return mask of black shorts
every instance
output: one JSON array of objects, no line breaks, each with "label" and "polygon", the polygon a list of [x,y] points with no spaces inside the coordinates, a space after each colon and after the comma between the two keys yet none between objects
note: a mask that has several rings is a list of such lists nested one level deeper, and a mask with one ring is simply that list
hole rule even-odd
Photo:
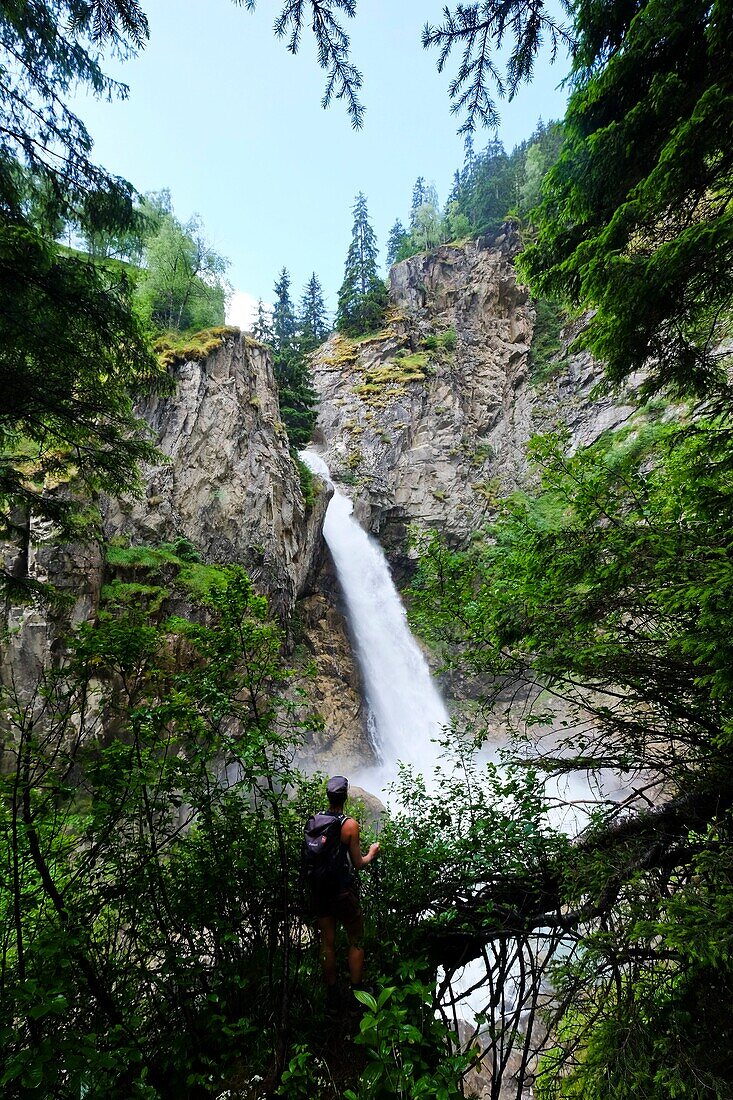
[{"label": "black shorts", "polygon": [[313,913],[316,918],[332,917],[343,924],[350,938],[361,936],[363,922],[362,913],[358,895],[356,891],[347,889],[336,894],[321,895],[313,893],[312,901]]}]

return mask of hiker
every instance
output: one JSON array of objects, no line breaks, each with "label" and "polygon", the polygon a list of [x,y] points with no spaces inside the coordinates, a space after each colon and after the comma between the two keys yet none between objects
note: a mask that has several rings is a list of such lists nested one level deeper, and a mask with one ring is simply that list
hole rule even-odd
[{"label": "hiker", "polygon": [[334,776],[327,783],[329,808],[309,819],[305,831],[306,874],[310,886],[312,907],[320,930],[322,964],[328,1004],[335,1005],[338,999],[335,941],[338,922],[343,925],[349,939],[348,962],[352,990],[362,988],[364,953],[361,943],[363,934],[363,917],[359,902],[357,871],[371,862],[378,853],[380,845],[374,842],[365,856],[361,852],[359,823],[342,812],[348,793],[348,780],[342,776]]}]

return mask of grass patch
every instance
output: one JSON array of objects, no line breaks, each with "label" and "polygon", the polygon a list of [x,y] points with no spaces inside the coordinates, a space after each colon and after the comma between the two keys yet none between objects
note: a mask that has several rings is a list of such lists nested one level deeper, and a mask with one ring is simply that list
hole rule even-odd
[{"label": "grass patch", "polygon": [[424,370],[427,366],[429,362],[429,356],[426,350],[412,353],[406,353],[396,352],[395,361],[399,366],[402,373],[420,371]]},{"label": "grass patch", "polygon": [[201,563],[184,563],[179,572],[177,580],[181,587],[194,597],[203,599],[216,588],[224,589],[227,579],[224,568],[216,565],[208,565]]},{"label": "grass patch", "polygon": [[368,345],[374,343],[379,343],[392,337],[393,333],[388,328],[383,328],[379,330],[367,333],[353,339],[353,344],[360,346]]},{"label": "grass patch", "polygon": [[374,407],[380,407],[404,393],[410,383],[424,381],[427,376],[429,357],[426,351],[407,354],[398,352],[393,360],[364,372],[363,382],[353,390],[365,403]]},{"label": "grass patch", "polygon": [[358,357],[358,349],[355,341],[348,338],[338,333],[332,340],[332,353],[323,360],[325,365],[335,368],[353,366],[355,365]]},{"label": "grass patch", "polygon": [[107,547],[107,563],[115,568],[132,569],[159,569],[168,564],[180,565],[184,563],[201,561],[200,555],[191,541],[183,536],[171,542],[164,542],[155,547],[147,545],[134,546],[111,544]]},{"label": "grass patch", "polygon": [[162,367],[167,369],[189,361],[203,361],[216,350],[229,338],[239,334],[240,329],[230,326],[218,326],[195,333],[182,334],[171,332],[161,335],[154,343],[153,348]]},{"label": "grass patch", "polygon": [[435,333],[431,334],[421,341],[421,346],[429,351],[451,353],[455,350],[457,343],[457,331],[452,327],[439,334]]},{"label": "grass patch", "polygon": [[116,578],[101,588],[101,600],[109,609],[120,610],[131,605],[143,607],[148,613],[152,614],[160,610],[164,600],[170,596],[170,589],[159,585],[141,583],[137,582],[126,582]]},{"label": "grass patch", "polygon": [[567,314],[561,305],[548,299],[539,298],[533,303],[536,315],[529,356],[530,377],[533,382],[538,383],[549,380],[561,367],[558,358],[563,349],[561,338],[562,329],[567,320]]},{"label": "grass patch", "polygon": [[315,478],[313,473],[307,465],[295,454],[294,460],[299,473],[301,491],[305,502],[306,512],[310,511],[315,503],[318,494],[316,489]]},{"label": "grass patch", "polygon": [[[194,546],[188,539],[181,538],[169,543],[162,543],[157,546],[142,545],[136,546],[111,545],[107,547],[106,564],[113,569],[143,575],[141,579],[125,580],[117,577],[104,586],[102,594],[105,601],[118,604],[142,600],[150,613],[159,610],[163,600],[170,596],[172,587],[178,587],[196,598],[205,598],[215,587],[223,587],[226,582],[226,572],[222,566],[203,564]],[[152,583],[155,578],[165,579],[165,587]]]}]

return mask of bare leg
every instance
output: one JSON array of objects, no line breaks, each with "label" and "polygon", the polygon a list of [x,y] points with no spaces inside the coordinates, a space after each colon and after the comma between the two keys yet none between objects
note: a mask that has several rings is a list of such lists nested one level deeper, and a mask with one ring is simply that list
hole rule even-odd
[{"label": "bare leg", "polygon": [[349,921],[347,932],[349,940],[348,963],[352,987],[361,984],[364,964],[364,950],[361,945],[363,937],[363,918],[361,912],[357,911],[353,920]]},{"label": "bare leg", "polygon": [[364,964],[364,949],[354,944],[349,945],[348,962],[351,984],[353,986],[361,984]]},{"label": "bare leg", "polygon": [[318,921],[321,937],[321,957],[324,980],[327,986],[335,986],[337,979],[337,971],[335,946],[336,928],[336,921],[334,917],[320,917]]}]

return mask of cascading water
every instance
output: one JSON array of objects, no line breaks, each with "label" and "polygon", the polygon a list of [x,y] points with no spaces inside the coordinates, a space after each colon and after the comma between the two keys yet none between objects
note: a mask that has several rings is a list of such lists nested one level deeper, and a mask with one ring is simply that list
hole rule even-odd
[{"label": "cascading water", "polygon": [[[440,748],[435,742],[449,722],[447,711],[432,678],[426,661],[410,632],[404,608],[392,580],[386,559],[378,543],[367,534],[354,519],[352,502],[334,487],[334,495],[329,504],[324,523],[324,536],[332,555],[345,600],[348,619],[362,676],[369,713],[368,724],[378,765],[354,777],[363,786],[382,789],[397,777],[398,761],[412,765],[429,780],[438,761]],[[327,465],[319,455],[305,451],[300,457],[313,472],[333,485]]]}]

